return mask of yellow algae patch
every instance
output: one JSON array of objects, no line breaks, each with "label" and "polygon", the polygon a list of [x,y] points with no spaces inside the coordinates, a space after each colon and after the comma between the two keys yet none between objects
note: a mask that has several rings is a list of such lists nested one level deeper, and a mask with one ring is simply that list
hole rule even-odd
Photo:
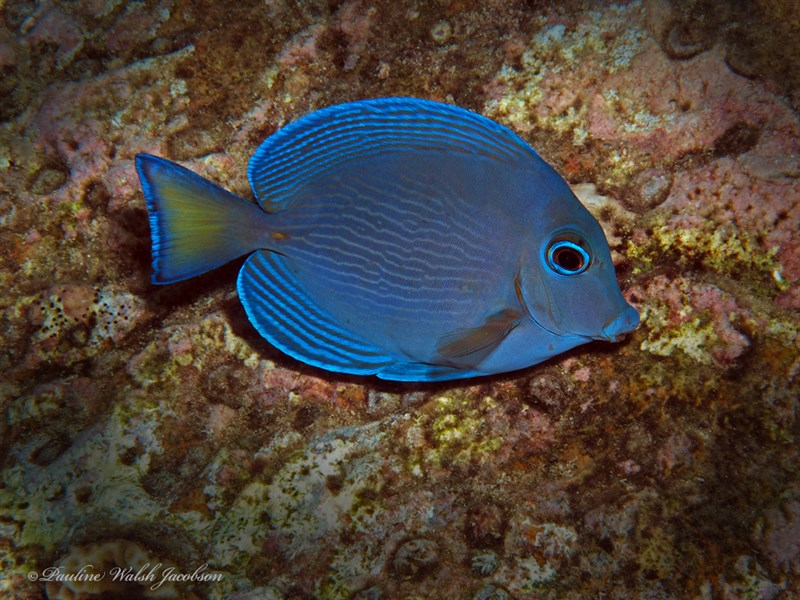
[{"label": "yellow algae patch", "polygon": [[629,240],[625,254],[634,263],[634,275],[652,270],[657,262],[666,258],[676,259],[679,266],[690,266],[699,263],[707,269],[728,276],[734,275],[737,280],[751,279],[766,285],[774,292],[788,290],[789,284],[780,277],[780,265],[776,258],[777,249],[764,250],[751,235],[732,226],[720,227],[711,222],[705,221],[700,226],[684,227],[667,221],[665,214],[653,217],[646,242],[642,244]]},{"label": "yellow algae patch", "polygon": [[493,398],[486,396],[476,401],[468,396],[454,395],[436,397],[429,405],[429,410],[423,411],[416,415],[406,434],[406,439],[412,451],[408,464],[412,473],[420,477],[430,468],[437,468],[448,465],[464,465],[485,460],[502,446],[504,440],[499,436],[495,436],[485,422],[485,414],[495,408],[496,404]]}]

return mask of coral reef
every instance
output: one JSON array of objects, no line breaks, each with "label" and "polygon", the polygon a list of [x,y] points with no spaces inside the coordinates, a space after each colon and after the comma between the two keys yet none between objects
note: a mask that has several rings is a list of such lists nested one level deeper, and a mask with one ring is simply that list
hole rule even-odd
[{"label": "coral reef", "polygon": [[[798,10],[791,1],[664,0],[532,2],[513,0],[238,2],[8,0],[0,6],[0,372],[0,595],[11,598],[176,597],[193,599],[388,598],[786,598],[800,595],[800,120],[798,116]],[[246,159],[265,136],[310,110],[343,100],[407,94],[456,103],[507,123],[560,171],[605,229],[624,294],[642,313],[642,326],[621,344],[594,343],[526,371],[455,385],[403,385],[323,374],[281,355],[252,330],[234,293],[237,264],[171,287],[150,285],[148,221],[132,160],[138,151],[165,155],[247,198]],[[154,591],[143,580],[111,581],[112,570],[149,566],[177,576]],[[100,583],[48,576],[54,570],[74,575],[89,564],[107,575]]]}]

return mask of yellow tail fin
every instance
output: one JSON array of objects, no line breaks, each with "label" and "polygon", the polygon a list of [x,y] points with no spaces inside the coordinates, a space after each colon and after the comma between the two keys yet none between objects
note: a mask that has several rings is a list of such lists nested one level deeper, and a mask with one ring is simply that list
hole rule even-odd
[{"label": "yellow tail fin", "polygon": [[136,158],[136,166],[142,186],[149,214],[152,244],[153,283],[164,284],[183,280],[208,271],[258,248],[260,238],[268,233],[266,227],[267,213],[255,204],[237,196],[181,166],[162,158],[140,153]]}]

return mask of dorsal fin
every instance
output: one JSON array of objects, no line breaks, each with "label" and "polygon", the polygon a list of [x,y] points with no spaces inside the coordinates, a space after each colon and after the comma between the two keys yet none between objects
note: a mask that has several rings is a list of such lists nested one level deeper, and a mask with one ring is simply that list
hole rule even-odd
[{"label": "dorsal fin", "polygon": [[294,201],[297,193],[309,182],[350,160],[400,150],[421,150],[466,153],[506,162],[542,161],[529,145],[509,129],[483,116],[461,108],[428,100],[409,98],[384,98],[336,105],[313,112],[282,128],[262,143],[249,162],[248,177],[257,199],[264,209],[273,212],[284,209]]}]

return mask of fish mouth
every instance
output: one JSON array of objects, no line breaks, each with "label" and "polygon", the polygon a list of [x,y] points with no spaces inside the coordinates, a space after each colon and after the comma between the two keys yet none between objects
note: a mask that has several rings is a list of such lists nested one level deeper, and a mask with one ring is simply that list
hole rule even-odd
[{"label": "fish mouth", "polygon": [[639,325],[640,319],[638,312],[632,306],[628,305],[622,311],[607,321],[604,326],[600,335],[596,336],[594,339],[612,342],[619,342],[625,334],[636,329]]}]

